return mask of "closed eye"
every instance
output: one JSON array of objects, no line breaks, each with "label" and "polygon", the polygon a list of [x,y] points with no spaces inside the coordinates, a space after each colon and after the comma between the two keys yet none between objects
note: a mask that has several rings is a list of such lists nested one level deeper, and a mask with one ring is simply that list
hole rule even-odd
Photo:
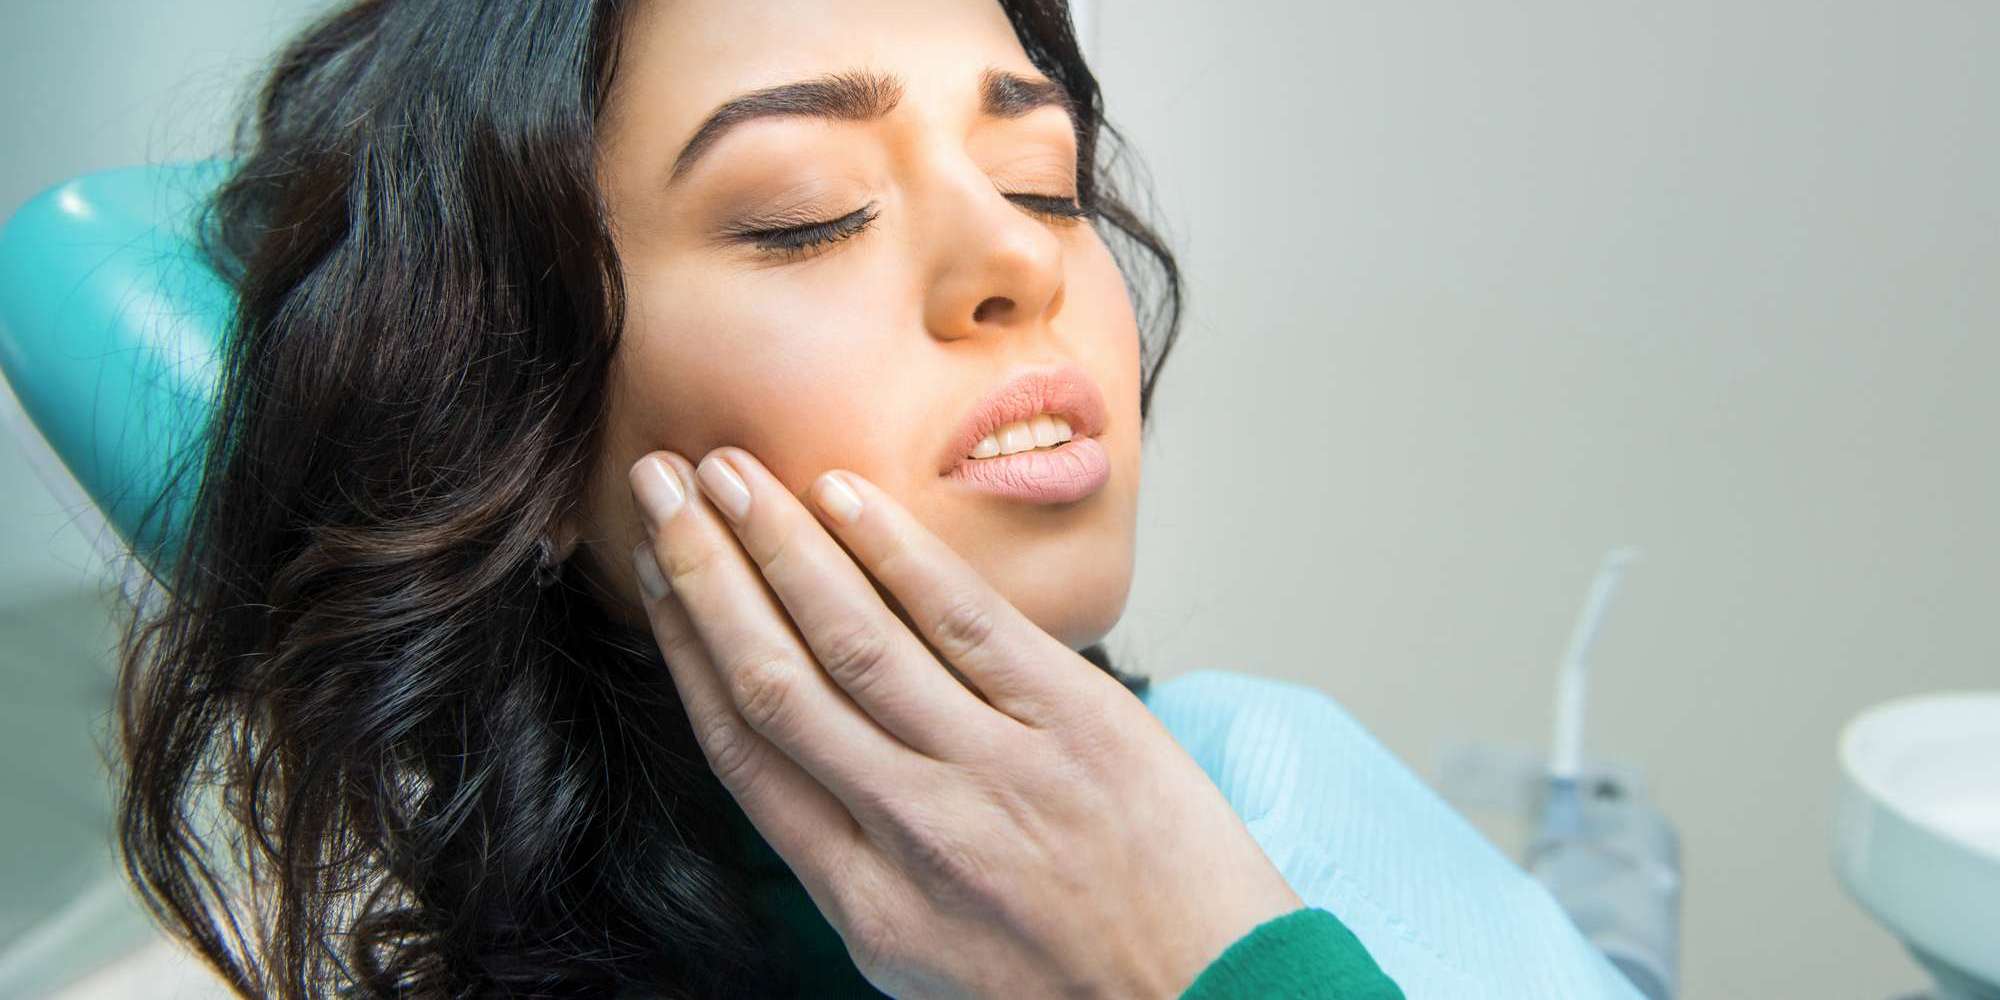
[{"label": "closed eye", "polygon": [[[729,231],[725,235],[783,260],[798,259],[859,234],[879,216],[879,210],[871,204],[836,219],[782,227],[742,228]],[[1026,210],[1055,224],[1066,225],[1091,217],[1094,212],[1071,197],[1024,192],[1004,194],[1008,199]]]},{"label": "closed eye", "polygon": [[726,234],[759,250],[790,260],[858,234],[880,214],[873,202],[862,208],[836,219],[799,225],[771,228],[750,228],[734,230]]},{"label": "closed eye", "polygon": [[1093,212],[1070,197],[1024,193],[1005,195],[1011,200],[1035,213],[1057,221],[1072,221],[1089,218]]}]

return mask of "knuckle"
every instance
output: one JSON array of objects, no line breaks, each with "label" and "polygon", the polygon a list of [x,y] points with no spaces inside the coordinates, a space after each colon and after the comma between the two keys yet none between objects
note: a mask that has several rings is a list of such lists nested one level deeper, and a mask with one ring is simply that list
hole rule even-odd
[{"label": "knuckle", "polygon": [[991,875],[976,846],[935,820],[931,811],[908,807],[892,812],[892,820],[906,863],[930,895],[939,901],[952,904],[989,899],[992,895]]},{"label": "knuckle", "polygon": [[858,694],[885,670],[890,658],[890,644],[880,630],[863,622],[847,622],[835,628],[822,642],[821,664],[830,676],[845,689]]},{"label": "knuckle", "polygon": [[1118,773],[1132,764],[1135,746],[1157,728],[1144,711],[1134,713],[1119,697],[1098,697],[1082,693],[1069,703],[1047,705],[1043,711],[1056,723],[1041,732],[1051,745],[1050,761],[1064,771],[1093,776]]},{"label": "knuckle", "polygon": [[694,630],[681,622],[668,620],[666,624],[656,629],[656,639],[663,657],[669,664],[704,663],[707,655],[706,647]]},{"label": "knuckle", "polygon": [[671,590],[676,593],[682,593],[699,584],[701,579],[710,573],[718,558],[718,550],[712,546],[699,544],[666,546],[666,557],[662,569]]},{"label": "knuckle", "polygon": [[755,736],[732,721],[711,724],[706,729],[700,742],[708,758],[711,769],[726,788],[738,793],[748,788],[754,780],[758,756]]},{"label": "knuckle", "polygon": [[844,933],[857,969],[865,974],[876,977],[901,965],[898,953],[902,936],[895,923],[879,906],[866,902],[858,902],[845,908]]},{"label": "knuckle", "polygon": [[797,697],[798,674],[778,659],[768,657],[751,661],[728,671],[730,692],[746,724],[758,732],[771,733],[783,724]]},{"label": "knuckle", "polygon": [[955,660],[985,648],[993,641],[997,627],[994,615],[984,603],[971,595],[959,594],[946,599],[938,612],[932,631],[932,644],[949,659]]},{"label": "knuckle", "polygon": [[772,521],[779,522],[766,529],[770,536],[768,541],[762,541],[761,550],[754,556],[760,569],[767,573],[779,572],[784,561],[796,557],[799,527],[792,519],[772,517]]},{"label": "knuckle", "polygon": [[908,564],[915,562],[914,552],[898,532],[883,547],[877,558],[875,571],[878,576],[886,580],[903,579],[913,575],[914,568]]},{"label": "knuckle", "polygon": [[919,871],[927,872],[934,894],[952,908],[965,908],[970,903],[982,909],[994,896],[988,873],[977,856],[956,839],[932,838],[921,842],[913,859]]}]

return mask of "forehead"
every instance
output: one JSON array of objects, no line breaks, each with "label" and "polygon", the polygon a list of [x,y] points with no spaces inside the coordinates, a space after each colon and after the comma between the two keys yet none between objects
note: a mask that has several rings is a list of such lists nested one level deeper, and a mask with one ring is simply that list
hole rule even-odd
[{"label": "forehead", "polygon": [[832,73],[863,69],[892,74],[904,80],[906,92],[900,107],[921,115],[928,106],[968,113],[977,99],[981,69],[992,66],[1037,76],[998,0],[645,0],[632,8],[622,34],[615,81],[605,109],[601,136],[627,143],[643,131],[649,144],[678,150],[714,107],[745,92]]}]

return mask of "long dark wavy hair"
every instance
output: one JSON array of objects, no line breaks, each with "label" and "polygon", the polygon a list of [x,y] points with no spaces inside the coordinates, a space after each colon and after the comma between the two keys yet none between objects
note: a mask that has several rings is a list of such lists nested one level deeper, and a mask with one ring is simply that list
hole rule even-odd
[{"label": "long dark wavy hair", "polygon": [[[134,612],[123,642],[118,712],[121,853],[144,903],[247,997],[742,996],[780,991],[786,974],[765,950],[771,934],[746,897],[743,845],[723,819],[731,801],[705,764],[652,636],[612,620],[606,590],[574,566],[552,585],[538,579],[539,540],[580,503],[597,449],[623,314],[621,271],[595,180],[596,123],[614,74],[628,1],[363,0],[325,15],[283,49],[238,130],[235,167],[204,213],[203,237],[213,264],[235,287],[239,310],[223,340],[218,406],[177,487],[191,498],[180,553]],[[1081,198],[1118,259],[1142,321],[1142,420],[1181,319],[1181,282],[1169,247],[1115,187],[1145,187],[1109,125],[1062,0],[1000,0],[1034,64],[1067,89],[1079,114]],[[1082,653],[1136,691],[1146,678],[1116,671],[1100,643]]]}]

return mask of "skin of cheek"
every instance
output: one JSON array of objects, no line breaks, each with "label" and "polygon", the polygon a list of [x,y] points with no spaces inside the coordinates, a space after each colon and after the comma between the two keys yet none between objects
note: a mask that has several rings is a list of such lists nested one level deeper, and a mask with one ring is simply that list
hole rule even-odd
[{"label": "skin of cheek", "polygon": [[[615,592],[614,618],[644,625],[627,552],[644,536],[625,483],[629,465],[653,449],[671,449],[695,462],[716,446],[733,445],[753,453],[803,502],[814,479],[829,468],[852,469],[895,497],[1033,622],[1073,649],[1101,640],[1122,614],[1131,584],[1140,468],[1138,335],[1132,307],[1120,275],[1102,240],[1085,226],[1067,237],[1064,307],[1046,325],[996,328],[983,336],[947,341],[922,333],[921,290],[887,258],[860,274],[823,271],[797,280],[772,281],[778,272],[695,266],[628,272],[629,314],[619,357],[614,361],[608,431],[587,512],[583,551],[592,572]],[[1110,415],[1102,439],[1111,457],[1111,480],[1095,495],[1065,506],[1025,504],[971,491],[937,476],[936,461],[949,429],[1015,365],[1070,359],[1096,377]]]}]

